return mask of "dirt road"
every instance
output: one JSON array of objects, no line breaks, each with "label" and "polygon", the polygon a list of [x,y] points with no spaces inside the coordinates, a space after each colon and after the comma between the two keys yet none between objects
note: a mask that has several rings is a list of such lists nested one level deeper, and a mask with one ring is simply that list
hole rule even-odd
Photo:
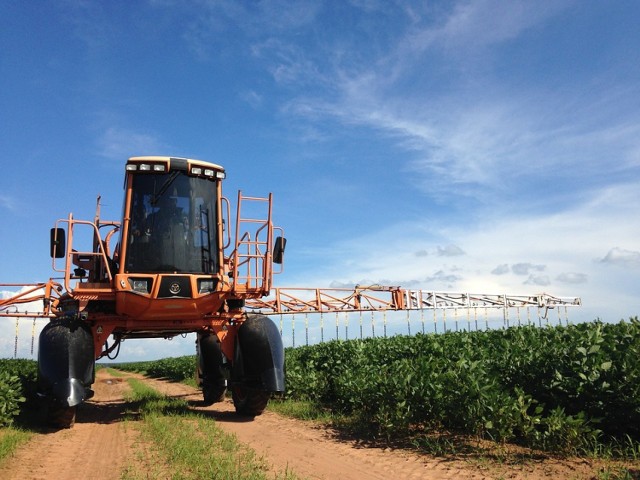
[{"label": "dirt road", "polygon": [[[152,387],[166,394],[185,398],[193,407],[213,417],[221,428],[236,435],[239,441],[251,447],[271,465],[275,471],[293,471],[302,478],[317,479],[371,480],[380,479],[490,479],[499,478],[522,479],[564,478],[581,479],[595,478],[593,464],[581,461],[543,461],[512,466],[484,464],[480,461],[471,462],[459,459],[441,459],[417,455],[399,450],[362,447],[354,442],[340,441],[329,431],[306,422],[289,419],[267,411],[252,421],[243,420],[234,414],[231,401],[202,408],[200,392],[183,384],[145,379]],[[134,453],[140,446],[134,420],[122,421],[126,406],[123,394],[129,389],[121,377],[112,377],[104,368],[97,372],[94,398],[78,409],[76,424],[72,429],[39,433],[0,468],[0,478],[8,480],[93,478],[98,480],[119,479],[124,468],[136,461]]]}]

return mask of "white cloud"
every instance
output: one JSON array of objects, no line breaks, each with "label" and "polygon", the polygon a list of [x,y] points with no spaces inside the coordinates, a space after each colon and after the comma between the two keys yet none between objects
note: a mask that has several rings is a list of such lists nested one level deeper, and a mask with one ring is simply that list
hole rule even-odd
[{"label": "white cloud", "polygon": [[439,286],[443,286],[448,289],[451,289],[455,287],[456,282],[458,282],[462,277],[454,273],[449,272],[444,270],[439,270],[432,275],[428,277],[424,280],[424,283],[429,284],[434,284]]},{"label": "white cloud", "polygon": [[[621,244],[631,244],[640,238],[640,223],[628,221],[638,215],[636,209],[640,202],[640,188],[632,183],[594,192],[587,201],[555,214],[506,215],[502,210],[471,224],[460,225],[447,220],[396,224],[335,245],[323,258],[327,261],[315,277],[305,275],[305,285],[323,286],[347,272],[353,278],[367,278],[372,283],[383,283],[383,279],[393,279],[393,284],[431,290],[446,290],[480,293],[534,294],[543,291],[552,295],[582,297],[583,306],[572,311],[572,319],[592,320],[598,317],[611,322],[640,313],[637,291],[640,280],[640,270],[636,268],[619,269],[615,281],[611,281],[611,261],[637,265],[638,251],[612,249],[607,262],[592,260],[602,257],[602,245],[610,242],[613,234]],[[436,251],[439,244],[459,246],[466,254],[453,265],[449,263],[451,257],[423,254]],[[517,260],[527,258],[526,263]]]},{"label": "white cloud", "polygon": [[610,250],[600,261],[601,263],[635,268],[640,266],[640,251],[632,251],[616,247]]},{"label": "white cloud", "polygon": [[533,2],[519,1],[501,2],[497,0],[482,0],[470,2],[458,2],[448,16],[443,17],[442,22],[410,34],[405,40],[406,44],[416,53],[433,48],[442,49],[449,55],[456,57],[464,57],[468,62],[469,58],[466,53],[514,39],[530,28],[542,22],[567,6],[567,2],[556,1],[550,2]]},{"label": "white cloud", "polygon": [[510,269],[508,264],[502,264],[500,265],[499,265],[490,272],[494,275],[502,275],[507,274],[510,270]]},{"label": "white cloud", "polygon": [[[16,356],[20,358],[37,358],[39,333],[49,320],[39,318],[35,320],[31,317],[9,317],[0,317],[0,358],[8,358]],[[27,300],[44,292],[41,288],[30,292],[33,287],[23,287],[15,290],[0,290],[0,299],[6,300],[22,293],[21,299],[27,301],[10,306],[0,309],[3,314],[22,313],[38,313],[43,311],[43,304],[42,300],[32,301]]]},{"label": "white cloud", "polygon": [[43,300],[37,300],[29,301],[29,299],[38,297],[44,294],[44,289],[36,289],[32,286],[27,286],[14,290],[0,290],[0,299],[5,300],[12,298],[16,298],[16,303],[10,306],[4,307],[1,309],[6,313],[37,313],[43,311]]},{"label": "white cloud", "polygon": [[450,244],[444,247],[438,246],[437,251],[437,256],[458,256],[465,255],[465,252],[459,247],[456,245]]},{"label": "white cloud", "polygon": [[518,263],[511,266],[512,272],[517,275],[530,275],[530,271],[544,271],[546,267],[543,265],[534,265],[530,263]]},{"label": "white cloud", "polygon": [[530,277],[522,284],[526,285],[547,286],[551,284],[551,282],[548,276],[546,275],[536,275],[532,274],[528,276]]},{"label": "white cloud", "polygon": [[582,284],[588,282],[588,275],[583,273],[567,272],[559,274],[556,278],[559,282],[570,284]]}]

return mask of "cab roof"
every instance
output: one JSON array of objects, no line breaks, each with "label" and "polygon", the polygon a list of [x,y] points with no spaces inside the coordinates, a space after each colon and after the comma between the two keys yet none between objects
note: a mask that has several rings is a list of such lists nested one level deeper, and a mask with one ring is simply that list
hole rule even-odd
[{"label": "cab roof", "polygon": [[151,162],[149,163],[158,162],[168,164],[169,170],[173,166],[174,169],[188,169],[188,167],[199,166],[213,169],[224,172],[224,167],[213,163],[201,160],[185,158],[183,157],[155,156],[140,156],[136,157],[131,157],[128,159],[128,163],[138,163]]}]

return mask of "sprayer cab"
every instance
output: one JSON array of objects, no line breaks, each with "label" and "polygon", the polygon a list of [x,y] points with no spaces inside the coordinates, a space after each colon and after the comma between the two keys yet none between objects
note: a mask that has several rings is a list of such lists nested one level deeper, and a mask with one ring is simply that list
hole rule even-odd
[{"label": "sprayer cab", "polygon": [[[221,308],[226,298],[222,293],[229,264],[224,257],[225,221],[223,217],[221,180],[225,178],[224,169],[218,165],[194,160],[162,157],[133,157],[126,164],[125,201],[119,247],[115,260],[118,266],[114,284],[116,304],[116,312],[133,317],[139,321],[175,318],[178,309],[182,320],[200,318]],[[172,300],[170,305],[162,300]]]},{"label": "sprayer cab", "polygon": [[[222,264],[221,247],[222,230],[221,197],[221,179],[225,178],[225,171],[218,165],[184,159],[143,158],[131,158],[126,167],[126,198],[121,243],[123,247],[121,252],[122,274],[147,273],[157,274],[168,273],[181,273],[210,275],[218,273]],[[139,286],[138,290],[145,290]]]},{"label": "sprayer cab", "polygon": [[[199,320],[216,312],[229,312],[243,305],[244,300],[268,295],[271,287],[274,263],[282,263],[285,241],[282,237],[275,238],[274,231],[282,230],[272,224],[271,194],[268,198],[248,197],[238,194],[235,232],[230,231],[230,202],[222,195],[222,181],[226,175],[222,166],[202,161],[168,157],[133,157],[126,164],[125,201],[119,248],[114,259],[118,266],[114,284],[117,313],[134,317],[140,321],[174,320],[178,310],[182,321]],[[249,210],[249,218],[245,219],[245,209]]]},{"label": "sprayer cab", "polygon": [[[193,331],[207,318],[224,317],[241,308],[245,300],[268,295],[272,284],[273,265],[281,265],[286,242],[282,235],[276,237],[274,233],[282,230],[271,223],[272,198],[247,197],[238,192],[235,229],[230,228],[230,202],[222,195],[222,181],[226,174],[222,166],[197,160],[171,157],[131,157],[126,165],[122,222],[103,222],[99,216],[99,203],[95,221],[61,220],[51,232],[51,255],[54,259],[54,270],[64,272],[65,286],[71,300],[78,302],[78,310],[85,310],[91,302],[94,311],[111,306],[110,312],[127,319],[126,326],[116,325],[112,332],[124,336],[166,336],[173,331],[181,333],[186,329]],[[76,250],[72,245],[76,231],[85,227],[93,231],[92,250]],[[65,268],[56,268],[56,259],[65,258]],[[105,228],[110,231],[105,235],[101,234]]]}]

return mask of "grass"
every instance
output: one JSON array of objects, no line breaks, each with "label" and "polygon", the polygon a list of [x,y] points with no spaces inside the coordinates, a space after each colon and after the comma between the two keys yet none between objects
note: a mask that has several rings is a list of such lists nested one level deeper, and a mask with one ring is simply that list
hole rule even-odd
[{"label": "grass", "polygon": [[[129,418],[140,418],[141,446],[138,453],[138,461],[136,465],[130,465],[122,475],[123,480],[133,480],[153,478],[190,479],[203,479],[256,480],[270,478],[292,480],[298,477],[288,471],[277,473],[270,472],[265,460],[257,457],[254,451],[238,442],[235,437],[222,431],[213,420],[197,412],[191,411],[184,400],[164,396],[136,379],[128,379],[132,392],[128,399],[134,407],[128,414]],[[148,449],[149,443],[154,447]]]},{"label": "grass", "polygon": [[268,407],[269,410],[287,417],[303,420],[313,420],[328,424],[335,420],[335,415],[325,409],[323,409],[314,403],[306,400],[282,399],[275,397],[270,400]]},{"label": "grass", "polygon": [[[136,445],[135,459],[121,473],[121,480],[176,479],[201,479],[260,480],[270,478],[281,480],[297,480],[297,476],[290,471],[272,472],[264,459],[259,458],[254,451],[238,442],[235,437],[222,431],[211,418],[190,410],[185,400],[164,396],[139,380],[130,378],[126,380],[132,389],[126,399],[131,405],[127,411],[125,428],[136,428],[141,432]],[[29,441],[38,428],[31,430],[18,427],[0,428],[0,465],[20,447]],[[116,376],[124,376],[115,370],[109,369],[109,373]]]},{"label": "grass", "polygon": [[32,433],[16,427],[0,428],[0,465],[10,456],[15,452],[17,448],[30,440],[33,434]]},{"label": "grass", "polygon": [[108,374],[114,377],[123,377],[127,376],[127,374],[119,370],[113,368],[107,367],[103,367],[105,366],[99,367],[97,365],[96,370],[99,368],[103,368]]},{"label": "grass", "polygon": [[640,477],[640,473],[636,470],[635,472],[626,468],[622,467],[617,467],[606,467],[601,470],[598,474],[597,480],[636,480]]}]

